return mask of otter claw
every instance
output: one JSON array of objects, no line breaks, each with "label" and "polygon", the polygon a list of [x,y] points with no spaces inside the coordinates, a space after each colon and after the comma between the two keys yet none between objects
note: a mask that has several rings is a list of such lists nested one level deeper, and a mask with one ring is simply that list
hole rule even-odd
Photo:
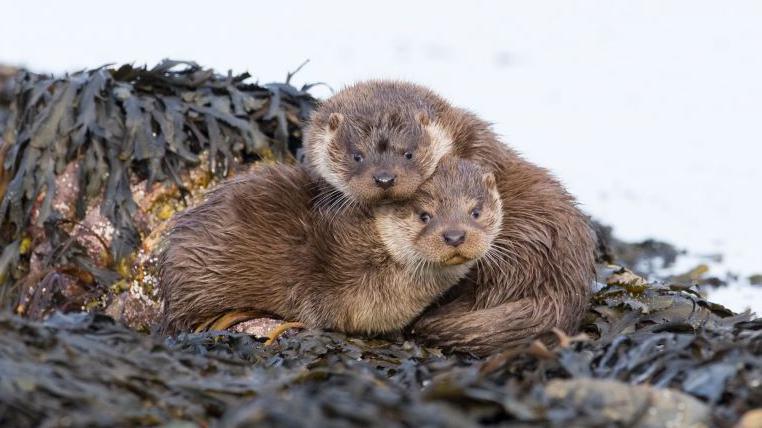
[{"label": "otter claw", "polygon": [[295,328],[303,329],[307,327],[301,322],[287,322],[277,326],[270,331],[266,336],[268,338],[263,345],[268,346],[275,342],[282,334],[291,329],[297,329]]},{"label": "otter claw", "polygon": [[240,322],[249,320],[260,316],[259,313],[242,311],[242,312],[235,311],[233,312],[229,312],[217,317],[211,318],[206,321],[197,327],[194,332],[213,331],[220,331],[225,330]]}]

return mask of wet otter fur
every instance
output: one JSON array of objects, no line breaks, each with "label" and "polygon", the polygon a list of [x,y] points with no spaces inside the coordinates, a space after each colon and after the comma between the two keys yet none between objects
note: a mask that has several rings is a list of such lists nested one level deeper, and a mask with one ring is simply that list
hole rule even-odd
[{"label": "wet otter fur", "polygon": [[452,159],[440,162],[436,172],[423,185],[415,198],[402,203],[380,205],[368,210],[355,205],[338,208],[331,192],[323,192],[327,186],[314,182],[303,167],[286,165],[261,166],[251,174],[229,180],[211,191],[203,203],[177,215],[173,220],[160,261],[160,293],[164,303],[161,331],[168,334],[192,330],[205,321],[228,312],[247,311],[303,323],[307,326],[367,335],[399,332],[436,299],[466,275],[472,265],[488,250],[500,227],[502,212],[494,178],[472,162]]},{"label": "wet otter fur", "polygon": [[522,345],[536,335],[556,327],[568,332],[575,332],[586,309],[594,277],[594,235],[574,199],[548,171],[527,161],[499,140],[489,124],[466,110],[455,107],[427,88],[406,82],[378,80],[358,83],[342,90],[321,104],[313,114],[305,132],[306,161],[314,174],[324,178],[354,202],[371,206],[383,200],[403,200],[414,195],[418,184],[424,181],[443,156],[453,156],[471,160],[493,172],[501,196],[504,214],[500,233],[493,246],[498,255],[479,264],[457,287],[413,324],[410,329],[414,337],[429,344],[482,355]]}]

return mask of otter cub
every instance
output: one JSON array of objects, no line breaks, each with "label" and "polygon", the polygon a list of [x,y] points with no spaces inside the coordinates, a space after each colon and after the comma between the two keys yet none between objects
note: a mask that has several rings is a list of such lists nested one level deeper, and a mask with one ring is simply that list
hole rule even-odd
[{"label": "otter cub", "polygon": [[380,205],[368,211],[356,206],[333,209],[319,203],[331,193],[324,193],[325,187],[315,183],[303,167],[283,165],[263,166],[251,174],[225,182],[211,192],[203,203],[180,214],[174,219],[161,260],[160,291],[164,301],[163,332],[170,333],[190,330],[207,319],[232,311],[252,311],[304,323],[308,326],[369,335],[400,331],[438,297],[465,276],[469,269],[488,249],[498,232],[502,217],[502,209],[493,176],[471,162],[452,159],[441,162],[429,181],[423,183],[416,197],[406,202]]},{"label": "otter cub", "polygon": [[307,163],[313,174],[321,177],[354,202],[371,207],[383,201],[408,199],[432,173],[443,157],[449,155],[471,160],[494,173],[504,212],[500,233],[495,241],[488,261],[479,264],[449,297],[433,307],[411,327],[415,337],[430,344],[483,354],[521,344],[534,335],[557,327],[570,332],[576,329],[585,310],[594,276],[594,237],[585,217],[577,208],[574,199],[549,172],[526,161],[499,140],[488,124],[471,113],[453,106],[427,88],[409,83],[392,81],[367,81],[345,88],[321,104],[313,114],[305,131]]}]

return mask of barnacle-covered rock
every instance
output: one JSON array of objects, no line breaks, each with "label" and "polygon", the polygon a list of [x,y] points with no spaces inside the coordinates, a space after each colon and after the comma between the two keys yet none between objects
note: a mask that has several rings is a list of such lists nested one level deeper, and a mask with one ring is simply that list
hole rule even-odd
[{"label": "barnacle-covered rock", "polygon": [[[101,68],[60,77],[45,76],[24,71],[0,69],[0,109],[5,139],[0,144],[0,235],[0,285],[5,291],[0,298],[15,305],[18,313],[41,319],[54,310],[106,310],[136,328],[147,329],[158,306],[154,290],[155,248],[170,216],[198,200],[209,185],[248,168],[254,161],[293,161],[301,141],[300,125],[316,102],[308,93],[287,83],[263,85],[248,82],[249,74],[222,75],[193,63],[167,60],[152,68],[127,65],[115,68]],[[60,290],[78,288],[74,296],[60,299]]]}]

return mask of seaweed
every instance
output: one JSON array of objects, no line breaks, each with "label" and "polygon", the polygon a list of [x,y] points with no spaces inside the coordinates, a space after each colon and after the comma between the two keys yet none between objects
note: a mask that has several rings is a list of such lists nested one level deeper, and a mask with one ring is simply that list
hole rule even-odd
[{"label": "seaweed", "polygon": [[730,315],[688,290],[652,283],[632,297],[614,280],[594,297],[584,334],[571,338],[558,331],[559,345],[547,349],[539,340],[526,350],[512,350],[483,359],[421,347],[413,341],[364,339],[333,332],[310,330],[287,334],[271,347],[251,335],[229,332],[186,333],[173,338],[144,335],[127,328],[104,315],[92,313],[55,314],[43,323],[0,313],[0,424],[7,426],[135,426],[187,422],[204,426],[534,426],[730,426],[762,404],[762,321],[748,314]]},{"label": "seaweed", "polygon": [[[16,71],[2,88],[4,142],[0,141],[0,243],[6,249],[18,246],[51,219],[63,218],[76,223],[82,221],[94,204],[114,230],[107,239],[111,258],[104,268],[114,271],[135,253],[149,231],[140,224],[141,213],[136,194],[138,186],[150,193],[156,183],[175,186],[182,199],[189,195],[188,172],[201,168],[208,169],[213,179],[222,179],[240,165],[263,159],[292,162],[301,141],[300,126],[316,103],[308,92],[309,86],[298,89],[288,83],[263,85],[248,82],[249,73],[220,75],[193,62],[166,60],[151,68],[129,65],[99,68],[59,77]],[[64,190],[60,177],[72,166],[76,172],[73,186],[76,190],[73,214],[63,213],[57,199]],[[6,264],[0,267],[0,282],[9,288],[11,276],[24,276],[23,270],[14,272]],[[45,239],[33,239],[36,245]]]}]

